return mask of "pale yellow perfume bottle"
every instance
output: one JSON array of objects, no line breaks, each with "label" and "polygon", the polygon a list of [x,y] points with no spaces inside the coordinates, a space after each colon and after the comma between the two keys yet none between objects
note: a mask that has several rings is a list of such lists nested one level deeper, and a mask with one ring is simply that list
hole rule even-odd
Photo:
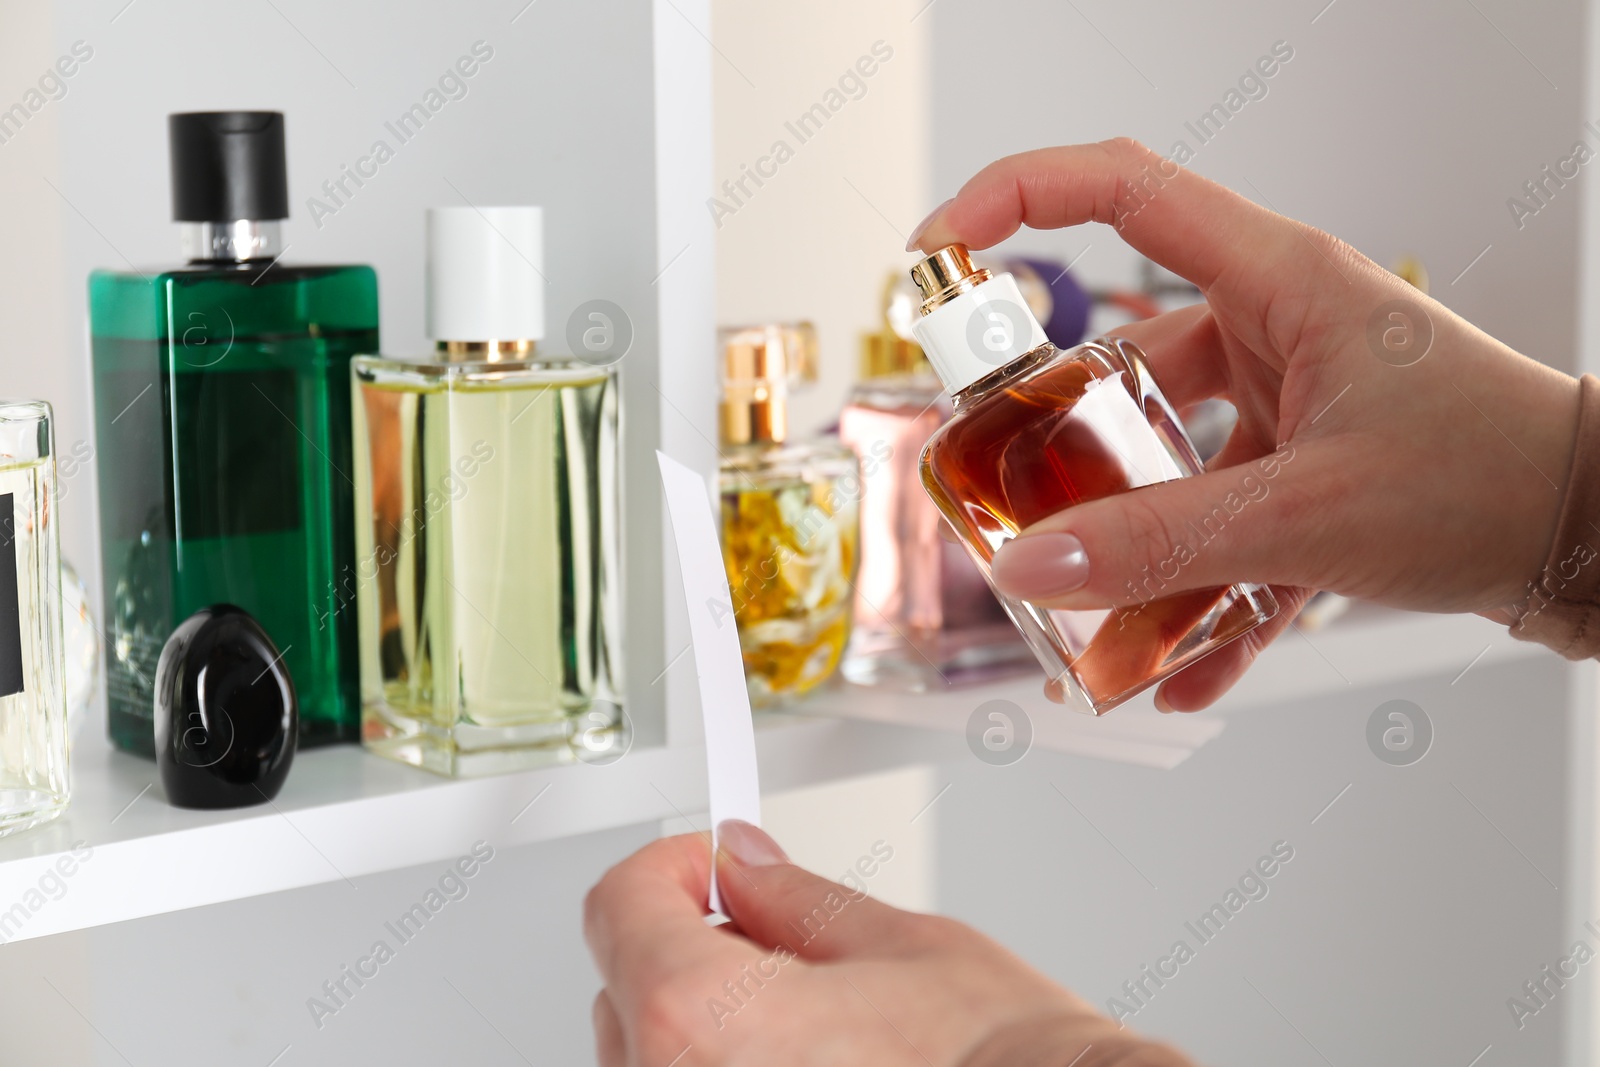
[{"label": "pale yellow perfume bottle", "polygon": [[805,693],[834,674],[850,637],[858,556],[860,477],[855,453],[832,438],[790,441],[787,404],[789,388],[816,377],[816,341],[809,323],[732,328],[721,331],[722,397],[719,422],[723,460],[719,473],[724,558],[752,704],[772,705]]},{"label": "pale yellow perfume bottle", "polygon": [[618,726],[621,710],[617,384],[612,370],[580,360],[548,357],[535,349],[543,333],[541,217],[537,207],[432,209],[428,217],[428,330],[439,349],[430,359],[358,358],[354,364],[358,596],[364,743],[374,752],[452,776],[494,773],[586,755],[599,735]]},{"label": "pale yellow perfume bottle", "polygon": [[54,819],[67,807],[70,791],[69,753],[63,655],[61,571],[56,517],[57,479],[53,412],[45,401],[0,401],[0,838]]}]

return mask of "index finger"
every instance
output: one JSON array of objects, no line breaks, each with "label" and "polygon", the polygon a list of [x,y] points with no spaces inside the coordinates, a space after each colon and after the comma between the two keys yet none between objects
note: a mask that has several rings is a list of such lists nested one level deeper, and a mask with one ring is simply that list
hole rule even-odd
[{"label": "index finger", "polygon": [[955,198],[912,240],[926,253],[955,242],[979,249],[999,243],[1023,225],[1038,229],[1060,228],[1092,221],[1114,225],[1129,244],[1152,260],[1206,290],[1224,273],[1236,268],[1281,269],[1285,257],[1298,258],[1316,251],[1298,239],[1297,224],[1183,167],[1131,139],[1121,138],[1092,144],[1045,148],[1005,157],[984,168],[964,185]]},{"label": "index finger", "polygon": [[585,900],[584,935],[608,989],[625,1013],[637,1004],[640,993],[683,969],[736,952],[739,941],[705,924],[710,873],[710,844],[704,835],[690,834],[656,840],[610,869],[590,891]]}]

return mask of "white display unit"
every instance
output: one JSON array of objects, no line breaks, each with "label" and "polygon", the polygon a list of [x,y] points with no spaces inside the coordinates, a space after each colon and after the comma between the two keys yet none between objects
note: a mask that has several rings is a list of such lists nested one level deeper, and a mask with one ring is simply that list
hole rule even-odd
[{"label": "white display unit", "polygon": [[[139,968],[167,942],[231,917],[322,911],[345,880],[404,895],[412,878],[484,837],[516,854],[527,897],[562,878],[549,856],[611,863],[661,821],[703,821],[706,788],[694,680],[669,536],[662,525],[652,452],[659,448],[710,476],[715,466],[715,230],[704,200],[712,187],[713,78],[732,76],[711,44],[712,0],[483,0],[412,7],[369,0],[218,5],[201,0],[63,1],[41,10],[2,0],[0,53],[34,41],[17,70],[41,69],[76,39],[92,42],[96,56],[0,156],[0,177],[29,262],[7,275],[8,310],[30,339],[3,356],[15,387],[56,401],[63,452],[90,435],[83,276],[90,268],[172,260],[163,121],[168,110],[274,107],[289,113],[293,258],[378,265],[386,348],[421,349],[421,208],[433,203],[541,201],[547,209],[553,333],[576,303],[602,295],[630,311],[637,345],[623,363],[628,457],[629,703],[636,745],[611,766],[564,765],[482,780],[448,781],[343,747],[302,753],[274,805],[221,813],[179,811],[163,803],[153,764],[110,751],[98,720],[78,737],[75,802],[56,824],[0,842],[0,922],[82,841],[66,891],[1,933],[0,989],[9,1005],[7,1040],[71,1030],[105,1062],[118,1062],[98,1041],[159,1043],[188,1005],[159,1012]],[[1141,700],[1093,721],[1048,706],[1033,677],[924,697],[831,686],[791,713],[762,716],[757,739],[765,790],[776,793],[917,764],[968,776],[971,797],[1004,776],[972,760],[965,730],[982,701],[1007,699],[1029,715],[1038,747],[1088,759],[1035,759],[1006,782],[1054,774],[1085,810],[1014,808],[976,832],[947,798],[933,810],[946,860],[937,903],[1000,934],[1041,966],[1077,964],[1077,942],[1112,929],[1117,946],[1095,982],[1138,959],[1129,945],[1158,926],[1110,842],[1195,876],[1168,893],[1221,889],[1201,860],[1231,863],[1237,842],[1195,826],[1192,841],[1163,839],[1166,811],[1110,822],[1124,796],[1181,778],[1183,803],[1238,821],[1229,791],[1268,779],[1281,806],[1286,778],[1306,784],[1307,811],[1292,813],[1334,869],[1326,910],[1207,957],[1225,979],[1226,952],[1257,969],[1297,945],[1285,968],[1336,967],[1345,944],[1340,898],[1406,809],[1381,810],[1378,785],[1458,766],[1507,791],[1488,811],[1521,842],[1545,829],[1565,840],[1561,934],[1595,914],[1595,668],[1573,668],[1479,619],[1358,610],[1317,634],[1286,633],[1213,713],[1163,717]],[[1600,53],[1587,4],[1550,2],[1521,24],[1508,6],[1315,4],[1305,12],[1245,1],[1208,20],[1204,39],[1147,25],[1132,7],[943,1],[916,11],[936,42],[917,67],[940,77],[930,185],[939,200],[990,156],[1042,143],[1134,132],[1153,142],[1210,103],[1279,34],[1292,39],[1302,58],[1218,147],[1199,168],[1241,187],[1247,177],[1289,210],[1340,231],[1376,255],[1417,249],[1428,235],[1405,232],[1418,191],[1390,195],[1395,170],[1436,183],[1450,210],[1478,210],[1460,227],[1430,199],[1436,282],[1447,282],[1483,248],[1476,230],[1518,183],[1485,178],[1443,152],[1514,124],[1476,108],[1435,107],[1418,144],[1383,137],[1393,81],[1349,75],[1380,44],[1397,79],[1407,57],[1434,66],[1418,80],[1450,85],[1464,44],[1505,62],[1485,80],[1528,142],[1490,162],[1525,177],[1570,134],[1567,113],[1600,114],[1596,90],[1552,118],[1500,83],[1516,76],[1545,89],[1485,21],[1492,16],[1565,86]],[[1559,365],[1593,368],[1600,212],[1588,211],[1581,232],[1582,329],[1577,360],[1566,359],[1567,239],[1554,212],[1519,244],[1501,244],[1448,294],[1454,307]],[[303,202],[459,51],[481,37],[498,56],[345,211],[311,229]],[[1482,680],[1527,682],[1522,699],[1560,705],[1570,737],[1562,808],[1539,824],[1515,803],[1550,773],[1551,743],[1524,762],[1497,764],[1485,724],[1528,711],[1474,696]],[[1375,702],[1426,685],[1472,725],[1410,777],[1370,760],[1358,730]],[[450,943],[461,958],[487,954],[520,917],[557,940],[572,933],[580,889],[561,882],[559,910],[527,919],[520,896],[479,896],[489,932]],[[1046,903],[996,918],[994,870],[971,858],[989,852],[1030,862],[1055,849],[1054,867],[1022,865]],[[66,552],[96,587],[92,472],[76,473],[63,508]],[[1234,1000],[1171,1027],[1187,1041],[1217,1032],[1293,1043],[1261,1004],[1234,1022]],[[332,972],[287,925],[262,968],[293,966],[289,1008]],[[1567,1063],[1587,1063],[1600,982],[1564,1000]],[[575,934],[537,962],[553,985],[588,995],[592,975]],[[1534,881],[1496,834],[1462,803],[1463,851]],[[81,1020],[39,985],[38,960],[94,989]],[[826,173],[868,225],[909,228],[917,213],[888,210]],[[1076,254],[1094,240],[1084,276],[1115,255],[1097,232],[1060,245],[1019,239],[1018,250]],[[1337,1003],[1286,1009],[1308,1031],[1356,1030]],[[257,1011],[230,990],[194,994],[240,1029]],[[1361,959],[1377,979],[1407,971],[1407,941]],[[1027,86],[1014,116],[992,106],[1011,78],[1062,78]],[[1406,992],[1408,1007],[1446,1001],[1447,974]],[[1550,313],[1523,316],[1529,293],[1511,282],[1537,273]],[[1058,908],[1058,875],[1093,874],[1072,908]],[[581,1046],[587,1021],[563,1001],[560,1040]],[[1110,39],[1138,60],[1177,100],[1146,86]],[[1312,828],[1351,772],[1370,776]],[[391,1000],[398,1012],[432,1004],[433,987]],[[263,1064],[299,1030],[249,1046]],[[805,13],[808,20],[851,18],[844,2]],[[766,89],[764,73],[725,37],[718,39]],[[1346,195],[1352,170],[1384,191]],[[1541,964],[1554,942],[1513,946]],[[374,1016],[361,1040],[400,1033]],[[1459,882],[1457,895],[1481,904],[1483,884]],[[1519,1060],[1505,1041],[1481,1065]],[[1582,64],[1550,44],[1581,41]],[[940,93],[970,96],[972,119]],[[1442,25],[1451,48],[1422,47]],[[1370,161],[1393,148],[1406,166]],[[771,110],[786,115],[814,86]],[[1113,922],[1108,897],[1133,909]],[[1387,900],[1358,915],[1374,924]],[[824,169],[821,147],[801,166]],[[1526,975],[1507,967],[1507,993]]]}]

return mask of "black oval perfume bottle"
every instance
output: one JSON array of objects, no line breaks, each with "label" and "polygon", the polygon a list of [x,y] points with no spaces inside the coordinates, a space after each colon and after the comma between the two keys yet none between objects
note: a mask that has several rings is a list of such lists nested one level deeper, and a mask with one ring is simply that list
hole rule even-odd
[{"label": "black oval perfume bottle", "polygon": [[295,689],[277,648],[258,622],[242,609],[224,604],[200,610],[179,625],[168,638],[159,659],[154,690],[155,744],[159,772],[168,801],[178,807],[213,809],[263,803],[277,794],[289,772],[296,746],[298,717]]}]

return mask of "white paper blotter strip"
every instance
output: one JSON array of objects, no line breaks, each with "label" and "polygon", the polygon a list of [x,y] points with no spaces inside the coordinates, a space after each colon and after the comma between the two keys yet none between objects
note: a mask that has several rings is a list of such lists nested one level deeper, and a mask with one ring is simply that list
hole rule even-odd
[{"label": "white paper blotter strip", "polygon": [[[683,583],[704,724],[713,850],[717,847],[716,828],[723,820],[736,819],[760,825],[760,797],[754,733],[731,597],[705,481],[699,474],[658,451],[657,455]],[[713,911],[722,913],[714,863],[708,904]]]}]

